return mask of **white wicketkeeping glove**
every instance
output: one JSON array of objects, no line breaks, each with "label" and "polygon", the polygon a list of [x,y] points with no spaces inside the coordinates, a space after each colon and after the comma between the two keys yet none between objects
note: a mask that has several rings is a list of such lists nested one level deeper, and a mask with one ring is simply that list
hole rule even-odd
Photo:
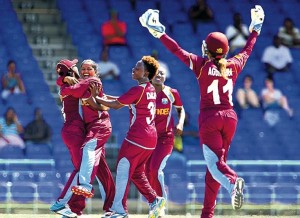
[{"label": "white wicketkeeping glove", "polygon": [[252,8],[251,11],[251,23],[249,27],[249,32],[256,31],[259,35],[263,24],[265,15],[264,12],[263,8],[259,5],[255,5],[255,8]]},{"label": "white wicketkeeping glove", "polygon": [[144,14],[139,17],[139,20],[142,26],[146,27],[149,31],[154,37],[159,38],[165,33],[165,26],[160,23],[159,18],[159,10],[148,9]]}]

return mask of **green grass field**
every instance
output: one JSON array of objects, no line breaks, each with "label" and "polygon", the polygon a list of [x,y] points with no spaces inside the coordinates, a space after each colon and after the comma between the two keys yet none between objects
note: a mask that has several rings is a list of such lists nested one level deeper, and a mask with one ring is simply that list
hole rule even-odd
[{"label": "green grass field", "polygon": [[[0,214],[0,217],[3,218],[61,218],[61,216],[53,214]],[[236,218],[240,217],[245,218],[271,218],[275,217],[284,218],[295,218],[300,216],[269,216],[271,215],[266,216],[262,216],[258,215],[259,216],[253,215],[241,215],[235,216],[229,215],[231,216],[220,215],[222,216],[215,216],[215,218]],[[188,216],[178,215],[166,215],[165,218],[199,218],[199,215],[195,215],[191,216],[187,215]],[[131,218],[147,218],[148,216],[146,214],[140,215],[133,214],[128,216]],[[100,218],[100,215],[82,215],[84,216],[80,216],[80,218]]]}]

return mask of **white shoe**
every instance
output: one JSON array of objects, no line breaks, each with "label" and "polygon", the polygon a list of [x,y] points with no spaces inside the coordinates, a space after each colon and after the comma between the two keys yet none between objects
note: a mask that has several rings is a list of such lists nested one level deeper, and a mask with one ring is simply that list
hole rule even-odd
[{"label": "white shoe", "polygon": [[245,183],[243,179],[238,177],[235,183],[231,198],[231,201],[233,209],[236,210],[241,208],[243,204],[244,200],[243,190],[245,185]]},{"label": "white shoe", "polygon": [[77,216],[77,214],[72,212],[70,208],[56,201],[50,208],[50,211],[54,212],[58,214],[63,215],[63,217],[72,218],[76,218]]},{"label": "white shoe", "polygon": [[149,204],[149,214],[148,218],[158,218],[158,217],[160,213],[160,212],[165,205],[165,199],[162,197],[156,197],[156,198],[153,202]]},{"label": "white shoe", "polygon": [[158,218],[163,218],[166,214],[165,210],[166,212],[166,207],[164,207],[166,206],[162,207],[158,215]]}]

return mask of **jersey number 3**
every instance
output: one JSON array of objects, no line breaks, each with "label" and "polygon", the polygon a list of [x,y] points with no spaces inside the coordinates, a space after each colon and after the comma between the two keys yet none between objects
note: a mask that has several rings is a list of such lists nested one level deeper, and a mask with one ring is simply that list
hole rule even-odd
[{"label": "jersey number 3", "polygon": [[151,124],[151,123],[155,117],[156,106],[155,105],[153,102],[149,102],[148,107],[146,108],[150,109],[150,111],[151,117],[146,117],[146,121],[148,125]]},{"label": "jersey number 3", "polygon": [[231,106],[233,106],[232,98],[233,88],[233,84],[232,79],[228,79],[226,84],[223,86],[222,90],[219,90],[218,86],[219,80],[213,80],[213,82],[209,85],[207,89],[207,93],[211,93],[212,92],[214,104],[219,104],[221,103],[220,98],[220,93],[218,92],[222,91],[222,93],[228,93],[228,99]]}]

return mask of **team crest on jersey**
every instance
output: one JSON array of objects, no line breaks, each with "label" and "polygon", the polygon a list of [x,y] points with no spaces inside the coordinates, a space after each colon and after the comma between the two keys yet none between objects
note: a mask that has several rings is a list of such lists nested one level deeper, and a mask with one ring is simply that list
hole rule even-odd
[{"label": "team crest on jersey", "polygon": [[166,98],[162,98],[162,104],[165,104],[163,105],[168,104],[168,99]]}]

